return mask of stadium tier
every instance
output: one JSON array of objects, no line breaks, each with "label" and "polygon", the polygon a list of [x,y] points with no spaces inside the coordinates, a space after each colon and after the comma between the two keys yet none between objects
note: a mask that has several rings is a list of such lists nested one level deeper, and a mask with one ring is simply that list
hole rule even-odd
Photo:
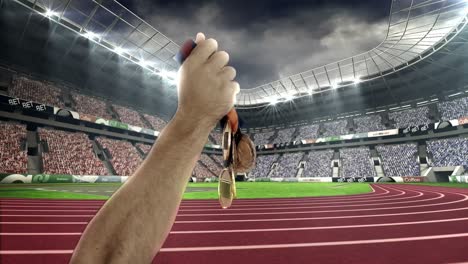
[{"label": "stadium tier", "polygon": [[122,175],[129,176],[133,174],[133,173],[141,163],[142,159],[135,148],[130,142],[126,141],[112,139],[101,137],[97,137],[96,139],[103,149],[108,151],[110,155],[109,159],[117,175]]},{"label": "stadium tier", "polygon": [[332,164],[331,164],[333,156],[334,150],[324,150],[322,151],[312,151],[305,155],[304,159],[305,163],[304,177],[332,177]]},{"label": "stadium tier", "polygon": [[378,152],[382,159],[384,174],[390,176],[420,176],[420,170],[419,165],[417,161],[418,156],[417,145],[415,144],[398,144],[396,145],[381,145],[376,147],[377,152]]},{"label": "stadium tier", "polygon": [[389,119],[395,122],[396,128],[406,128],[410,127],[415,126],[427,125],[431,123],[431,121],[428,115],[429,113],[429,107],[419,107],[419,108],[403,110],[402,111],[394,112],[389,113]]},{"label": "stadium tier", "polygon": [[304,157],[304,153],[300,152],[298,153],[291,153],[285,154],[278,159],[278,164],[271,175],[271,177],[275,177],[290,178],[296,177],[299,167],[299,163],[302,159]]},{"label": "stadium tier", "polygon": [[323,130],[323,136],[327,137],[332,136],[336,136],[349,134],[349,132],[347,128],[347,121],[345,120],[338,120],[336,121],[324,123],[322,124]]},{"label": "stadium tier", "polygon": [[278,135],[277,136],[273,141],[273,143],[282,143],[291,142],[293,137],[293,135],[296,130],[296,128],[286,128],[288,129],[283,129],[278,131]]},{"label": "stadium tier", "polygon": [[12,82],[9,89],[9,93],[12,97],[19,98],[29,101],[33,101],[39,103],[64,108],[65,106],[62,100],[61,90],[51,85],[38,81],[28,79],[24,77],[15,77]]},{"label": "stadium tier", "polygon": [[210,171],[216,173],[214,174],[218,174],[222,169],[222,164],[218,164],[220,163],[214,161],[210,156],[206,154],[202,154],[200,157],[200,162],[204,164]]},{"label": "stadium tier", "polygon": [[210,140],[213,144],[217,145],[221,145],[222,143],[222,139],[221,134],[222,136],[221,132],[216,131],[212,131],[210,134]]},{"label": "stadium tier", "polygon": [[354,148],[340,149],[340,159],[342,163],[342,169],[340,172],[342,177],[375,177],[376,173],[375,169],[371,162],[370,151],[368,147],[357,147],[359,148]]},{"label": "stadium tier", "polygon": [[26,138],[26,126],[14,123],[5,123],[0,121],[0,173],[27,173],[27,154],[25,146]]},{"label": "stadium tier", "polygon": [[439,111],[441,114],[441,119],[444,120],[451,120],[466,117],[468,116],[468,97],[463,97],[465,98],[456,99],[452,101],[450,101],[438,103],[438,107]]},{"label": "stadium tier", "polygon": [[296,136],[296,140],[302,139],[317,138],[318,138],[319,133],[319,124],[312,124],[314,125],[301,126],[298,130],[298,135]]},{"label": "stadium tier", "polygon": [[136,111],[132,109],[126,107],[113,104],[112,106],[118,115],[121,122],[128,124],[130,124],[144,128],[150,128],[142,119],[141,115]]},{"label": "stadium tier", "polygon": [[455,166],[463,166],[468,170],[468,138],[451,138],[447,139],[432,140],[427,142],[427,150],[430,157],[432,161],[432,165],[436,167]]},{"label": "stadium tier", "polygon": [[92,143],[86,134],[77,132],[69,132],[45,128],[38,131],[40,140],[43,141],[46,146],[43,147],[42,155],[43,161],[43,169],[44,173],[49,174],[89,175],[110,175],[101,160],[98,159],[93,151]]},{"label": "stadium tier", "polygon": [[271,139],[274,136],[275,132],[273,131],[269,131],[271,132],[255,133],[253,137],[254,142],[258,145],[269,144],[272,142]]},{"label": "stadium tier", "polygon": [[136,146],[137,147],[146,155],[148,154],[151,149],[152,146],[147,144],[139,143],[135,144]]},{"label": "stadium tier", "polygon": [[355,127],[354,128],[355,133],[362,133],[374,131],[380,131],[388,129],[383,125],[381,116],[379,115],[369,115],[367,116],[366,116],[354,118],[354,123]]},{"label": "stadium tier", "polygon": [[154,116],[147,114],[143,114],[144,118],[150,123],[154,130],[158,131],[162,131],[163,129],[167,124],[167,122],[160,118],[156,116]]},{"label": "stadium tier", "polygon": [[71,92],[71,95],[74,102],[74,110],[80,113],[91,115],[103,118],[108,120],[112,120],[112,116],[108,113],[107,108],[107,104],[103,101],[94,97],[81,94],[75,92]]}]

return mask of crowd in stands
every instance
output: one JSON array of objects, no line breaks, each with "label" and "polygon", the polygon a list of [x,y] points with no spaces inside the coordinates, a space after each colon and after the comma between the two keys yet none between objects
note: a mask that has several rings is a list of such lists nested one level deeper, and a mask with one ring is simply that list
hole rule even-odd
[{"label": "crowd in stands", "polygon": [[468,138],[455,137],[457,138],[442,139],[429,141],[427,143],[427,150],[432,162],[432,166],[438,167],[451,166],[464,166],[467,171],[468,169]]},{"label": "crowd in stands", "polygon": [[272,166],[278,159],[279,155],[277,154],[273,154],[275,155],[259,155],[256,160],[256,166],[255,166],[250,174],[250,177],[259,178],[263,178],[268,177]]},{"label": "crowd in stands", "polygon": [[442,102],[438,103],[438,108],[441,115],[441,119],[444,120],[451,120],[460,118],[464,117],[468,117],[468,97],[464,97],[464,98],[457,99],[452,101]]},{"label": "crowd in stands", "polygon": [[256,146],[257,145],[261,145],[270,144],[271,142],[271,138],[273,137],[275,133],[274,131],[269,131],[271,132],[255,133],[254,136],[253,140]]},{"label": "crowd in stands", "polygon": [[27,154],[26,150],[22,148],[22,142],[24,142],[26,137],[26,126],[24,125],[9,123],[0,122],[0,173],[27,173]]},{"label": "crowd in stands", "polygon": [[137,143],[136,145],[146,156],[149,153],[152,147],[151,145],[141,143]]},{"label": "crowd in stands", "polygon": [[325,123],[321,126],[323,126],[323,136],[327,137],[334,136],[344,135],[349,134],[349,132],[347,128],[347,120],[343,119],[342,120],[338,120],[331,122]]},{"label": "crowd in stands", "polygon": [[215,155],[213,154],[209,156],[218,164],[222,166],[223,166],[224,162],[223,157],[222,155]]},{"label": "crowd in stands", "polygon": [[141,118],[140,114],[136,111],[132,109],[125,107],[113,104],[112,106],[118,115],[121,122],[143,128],[149,128],[143,121]]},{"label": "crowd in stands", "polygon": [[210,135],[212,139],[213,140],[211,140],[213,144],[218,145],[222,145],[222,133],[218,131],[212,131],[210,134]]},{"label": "crowd in stands", "polygon": [[376,175],[374,166],[371,162],[370,155],[370,151],[368,147],[358,147],[356,148],[352,148],[340,149],[341,168],[340,173],[340,177],[375,177]]},{"label": "crowd in stands", "polygon": [[390,177],[395,176],[419,176],[420,172],[419,165],[417,161],[418,152],[417,145],[413,143],[408,144],[386,145],[380,145],[375,148],[382,159],[382,164],[385,175]]},{"label": "crowd in stands", "polygon": [[360,117],[354,118],[355,132],[356,133],[364,133],[369,132],[386,130],[386,127],[383,125],[381,116],[379,115],[367,115]]},{"label": "crowd in stands", "polygon": [[219,174],[223,168],[222,169],[222,164],[219,164],[216,162],[206,154],[201,154],[200,159],[201,162],[211,171],[216,174]]},{"label": "crowd in stands", "polygon": [[19,98],[24,100],[31,101],[42,104],[64,108],[65,106],[61,98],[61,90],[51,85],[38,81],[28,79],[24,77],[18,77],[13,80],[9,90],[10,96]]},{"label": "crowd in stands", "polygon": [[198,178],[207,178],[215,176],[215,174],[207,169],[207,168],[200,163],[200,161],[195,164],[195,166],[192,175]]},{"label": "crowd in stands", "polygon": [[309,125],[300,127],[298,130],[298,135],[296,136],[296,140],[307,139],[314,139],[319,137],[319,129],[320,125],[318,124],[312,124],[314,125]]},{"label": "crowd in stands", "polygon": [[138,153],[136,149],[130,142],[121,140],[117,140],[101,137],[97,137],[96,139],[103,149],[107,149],[111,156],[109,160],[117,174],[123,176],[131,176],[141,163],[142,159]]},{"label": "crowd in stands", "polygon": [[59,174],[82,175],[109,175],[107,170],[102,161],[97,158],[93,150],[92,142],[91,141],[86,134],[78,132],[70,132],[45,128],[37,130],[41,141],[46,141],[48,152],[42,151],[43,165],[43,171],[47,174]]},{"label": "crowd in stands", "polygon": [[296,128],[285,128],[287,129],[282,129],[278,131],[278,135],[277,136],[273,141],[273,143],[277,144],[278,143],[283,143],[292,142],[293,140],[293,135],[296,130]]},{"label": "crowd in stands", "polygon": [[288,153],[283,155],[278,161],[278,165],[276,169],[272,174],[271,177],[275,177],[288,178],[296,177],[298,171],[299,163],[302,159],[304,157],[304,153],[302,152],[298,152],[296,153]]},{"label": "crowd in stands", "polygon": [[312,151],[307,154],[304,159],[306,162],[305,169],[302,177],[332,177],[332,162],[334,150],[322,150],[320,151]]},{"label": "crowd in stands", "polygon": [[394,121],[396,128],[406,128],[416,126],[426,125],[431,123],[429,116],[429,109],[426,105],[426,107],[422,107],[395,112],[389,112],[389,119]]},{"label": "crowd in stands", "polygon": [[80,113],[86,114],[110,120],[112,119],[112,116],[108,113],[107,108],[106,102],[96,98],[74,92],[71,92],[71,95],[74,102],[74,110]]},{"label": "crowd in stands", "polygon": [[160,118],[159,117],[147,114],[143,114],[145,119],[149,122],[155,131],[157,131],[161,132],[163,129],[167,124],[167,122]]}]

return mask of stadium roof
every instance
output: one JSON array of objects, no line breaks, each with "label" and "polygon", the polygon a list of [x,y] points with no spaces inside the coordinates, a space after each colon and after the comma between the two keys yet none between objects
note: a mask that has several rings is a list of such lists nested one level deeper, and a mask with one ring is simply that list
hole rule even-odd
[{"label": "stadium roof", "polygon": [[345,59],[299,73],[255,88],[242,90],[237,98],[237,106],[242,107],[261,107],[266,105],[289,101],[294,99],[340,88],[351,87],[358,83],[372,80],[401,70],[429,56],[441,48],[458,34],[465,26],[468,21],[467,17],[468,9],[468,0],[431,0],[427,1],[401,0],[393,0],[391,8],[387,36],[381,44],[367,52]]},{"label": "stadium roof", "polygon": [[61,25],[115,53],[168,80],[168,84],[173,85],[178,67],[176,61],[172,59],[179,50],[179,46],[175,43],[142,19],[118,2],[113,0],[84,1],[80,0],[14,0],[17,2]]}]

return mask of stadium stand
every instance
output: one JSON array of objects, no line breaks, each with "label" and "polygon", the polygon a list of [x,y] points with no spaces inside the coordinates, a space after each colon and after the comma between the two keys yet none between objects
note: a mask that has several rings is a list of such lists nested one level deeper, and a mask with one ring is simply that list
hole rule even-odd
[{"label": "stadium stand", "polygon": [[254,134],[254,136],[253,140],[256,145],[259,145],[270,144],[271,142],[270,138],[271,139],[275,133],[274,131],[272,131],[268,132],[258,133]]},{"label": "stadium stand", "polygon": [[442,102],[438,103],[438,108],[441,115],[441,119],[444,120],[451,120],[460,118],[468,116],[468,97],[463,97],[465,98],[456,99],[452,101]]},{"label": "stadium stand", "polygon": [[375,177],[376,175],[375,169],[371,163],[370,156],[370,151],[368,147],[358,147],[355,148],[340,149],[340,157],[342,164],[340,174],[343,177]]},{"label": "stadium stand", "polygon": [[250,177],[261,178],[259,177],[263,178],[268,177],[269,174],[272,166],[278,159],[279,155],[277,154],[273,154],[275,155],[262,155],[258,156],[256,161],[256,165],[250,174]]},{"label": "stadium stand", "polygon": [[366,116],[365,116],[354,118],[355,129],[355,133],[363,133],[375,131],[379,131],[386,130],[386,127],[383,125],[382,120],[380,115],[368,115]]},{"label": "stadium stand", "polygon": [[278,135],[277,136],[273,141],[273,143],[285,143],[290,142],[292,141],[292,137],[294,133],[296,130],[296,128],[285,128],[287,129],[282,129],[278,131]]},{"label": "stadium stand", "polygon": [[468,170],[468,138],[460,138],[456,138],[442,139],[436,140],[432,140],[427,142],[427,150],[432,159],[432,165],[436,167],[455,166],[463,166]]},{"label": "stadium stand", "polygon": [[426,125],[432,123],[428,116],[429,112],[429,107],[419,107],[421,108],[409,109],[405,110],[396,112],[389,113],[389,119],[394,121],[397,128],[406,128],[414,126]]},{"label": "stadium stand", "polygon": [[318,124],[312,124],[314,125],[309,125],[300,127],[298,130],[298,135],[296,136],[296,140],[304,139],[308,139],[319,138],[318,133],[320,125]]},{"label": "stadium stand", "polygon": [[113,108],[117,113],[119,117],[121,122],[132,125],[144,128],[150,128],[145,124],[141,118],[140,114],[136,111],[132,109],[126,107],[113,104],[112,106]]},{"label": "stadium stand", "polygon": [[224,163],[222,155],[215,155],[214,154],[210,155],[211,158],[215,160],[215,162],[222,166],[223,166]]},{"label": "stadium stand", "polygon": [[151,145],[141,143],[137,143],[136,146],[146,155],[148,154],[152,147]]},{"label": "stadium stand", "polygon": [[91,175],[107,175],[109,174],[103,163],[97,158],[93,152],[92,143],[86,134],[75,132],[69,132],[51,129],[42,128],[37,131],[41,140],[46,142],[48,151],[42,153],[44,173],[49,174]]},{"label": "stadium stand", "polygon": [[212,172],[217,175],[222,169],[221,164],[218,164],[214,161],[206,154],[202,154],[200,157],[200,161]]},{"label": "stadium stand", "polygon": [[144,118],[150,123],[154,130],[159,131],[159,132],[163,130],[163,129],[167,124],[167,122],[160,118],[159,117],[147,114],[143,114]]},{"label": "stadium stand", "polygon": [[380,145],[376,147],[377,153],[381,156],[383,169],[386,176],[420,176],[420,172],[419,165],[417,161],[417,154],[418,152],[416,144],[399,144],[395,145]]},{"label": "stadium stand", "polygon": [[65,106],[61,99],[61,90],[53,86],[46,84],[42,82],[28,79],[24,77],[17,77],[13,79],[12,84],[9,90],[10,95],[21,99],[31,101],[42,104],[64,108]]},{"label": "stadium stand", "polygon": [[130,142],[126,141],[117,140],[101,137],[97,137],[96,140],[101,145],[103,149],[107,149],[112,157],[109,159],[114,169],[118,175],[125,176],[131,176],[134,171],[135,171],[142,161],[142,160],[136,149]]},{"label": "stadium stand", "polygon": [[312,151],[307,154],[304,159],[306,162],[306,166],[304,172],[303,177],[332,177],[332,166],[331,162],[333,157],[334,150],[324,150],[322,151]]},{"label": "stadium stand", "polygon": [[349,134],[349,132],[346,126],[347,126],[347,120],[342,119],[344,120],[339,120],[331,122],[325,123],[322,125],[324,130],[323,131],[323,136],[327,137],[332,136],[344,135]]},{"label": "stadium stand", "polygon": [[80,113],[86,114],[94,116],[103,118],[109,120],[113,119],[111,115],[107,111],[107,107],[105,102],[99,99],[89,96],[81,94],[75,92],[71,92],[71,96],[74,102],[74,110]]},{"label": "stadium stand", "polygon": [[212,143],[216,145],[221,145],[222,143],[222,139],[221,135],[222,135],[220,132],[216,131],[212,131],[210,134],[210,135],[213,140],[212,140],[213,142]]},{"label": "stadium stand", "polygon": [[276,177],[289,178],[296,177],[298,169],[299,162],[301,161],[304,156],[304,152],[299,152],[297,153],[288,153],[283,155],[279,160],[277,169],[273,172],[271,177]]},{"label": "stadium stand", "polygon": [[22,149],[22,141],[24,141],[26,137],[26,126],[18,124],[0,122],[0,173],[27,173],[27,153],[25,149]]},{"label": "stadium stand", "polygon": [[198,161],[195,165],[192,175],[196,177],[201,179],[206,178],[212,177],[215,176],[215,175],[199,162]]}]

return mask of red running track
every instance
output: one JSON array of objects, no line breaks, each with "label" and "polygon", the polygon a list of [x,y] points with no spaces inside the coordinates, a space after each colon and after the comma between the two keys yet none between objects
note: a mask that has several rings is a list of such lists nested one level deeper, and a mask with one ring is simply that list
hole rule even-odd
[{"label": "red running track", "polygon": [[[360,195],[306,198],[262,199],[236,200],[233,207],[227,210],[220,210],[216,200],[199,200],[183,201],[169,237],[153,263],[201,263],[205,264],[254,263],[455,263],[468,262],[468,189],[407,185],[384,185],[372,184],[374,192]],[[0,199],[0,264],[49,263],[67,263],[76,244],[87,223],[102,205],[102,201],[41,200],[16,199]]]}]

